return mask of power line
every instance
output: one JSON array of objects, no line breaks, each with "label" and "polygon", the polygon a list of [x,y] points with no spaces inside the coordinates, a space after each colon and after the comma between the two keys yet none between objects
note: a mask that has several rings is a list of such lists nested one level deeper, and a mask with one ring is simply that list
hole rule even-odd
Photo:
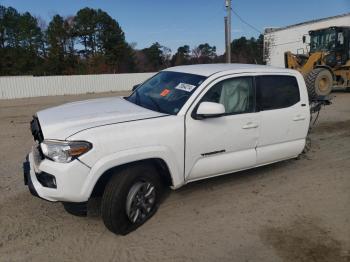
[{"label": "power line", "polygon": [[240,21],[247,25],[254,30],[260,34],[263,34],[261,31],[254,26],[249,23],[242,18],[238,13],[231,8],[231,10],[233,13],[234,14],[235,14]]}]

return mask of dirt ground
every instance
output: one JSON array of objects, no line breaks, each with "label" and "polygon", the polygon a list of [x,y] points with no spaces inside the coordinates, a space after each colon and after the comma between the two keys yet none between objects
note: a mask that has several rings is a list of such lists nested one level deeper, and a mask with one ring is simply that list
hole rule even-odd
[{"label": "dirt ground", "polygon": [[0,101],[0,261],[227,261],[350,262],[350,93],[334,93],[334,103],[321,112],[320,122],[312,131],[312,151],[298,160],[292,160],[252,170],[207,180],[188,185],[176,191],[170,191],[158,212],[151,220],[134,232],[124,237],[112,234],[104,226],[99,213],[99,200],[89,202],[89,214],[87,218],[74,217],[66,213],[60,203],[51,203],[32,197],[23,183],[22,163],[32,144],[32,140],[28,124],[33,114],[40,109],[70,101],[81,100],[94,97],[116,95],[112,94],[49,97]]}]

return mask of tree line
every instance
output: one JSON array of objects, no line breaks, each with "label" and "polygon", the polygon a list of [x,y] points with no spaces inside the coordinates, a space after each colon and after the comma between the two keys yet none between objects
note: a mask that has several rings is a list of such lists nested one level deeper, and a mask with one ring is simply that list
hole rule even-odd
[{"label": "tree line", "polygon": [[[106,12],[100,9],[84,8],[78,11],[74,16],[64,17],[56,14],[48,24],[40,18],[34,16],[28,12],[20,13],[14,8],[0,5],[0,75],[57,75],[90,74],[158,71],[170,66],[204,63],[219,63],[225,61],[225,54],[218,56],[216,47],[206,43],[200,44],[191,48],[189,45],[180,46],[175,52],[157,42],[148,47],[138,50],[135,43],[128,43],[125,38],[125,34],[117,21]],[[248,39],[244,37],[236,39],[231,43],[232,57],[232,62],[263,64],[263,35],[256,39],[254,38]]]}]

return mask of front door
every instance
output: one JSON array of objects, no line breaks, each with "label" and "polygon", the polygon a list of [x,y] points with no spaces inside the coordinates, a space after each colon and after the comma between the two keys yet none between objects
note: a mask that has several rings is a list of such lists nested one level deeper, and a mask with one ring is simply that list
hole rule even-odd
[{"label": "front door", "polygon": [[[259,113],[255,113],[255,93],[254,78],[249,76],[230,78],[226,77],[216,81],[206,91],[199,100],[196,107],[186,117],[186,136],[185,165],[185,180],[195,180],[203,178],[227,173],[255,166],[256,162],[256,148],[258,141],[259,126],[260,124]],[[208,118],[197,120],[193,115],[200,103],[205,101],[209,102],[222,103],[225,108],[225,115],[220,117]]]}]

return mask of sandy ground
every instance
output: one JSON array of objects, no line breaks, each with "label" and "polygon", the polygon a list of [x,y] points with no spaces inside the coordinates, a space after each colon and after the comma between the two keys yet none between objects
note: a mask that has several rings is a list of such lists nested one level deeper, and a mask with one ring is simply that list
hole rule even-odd
[{"label": "sandy ground", "polygon": [[234,261],[341,262],[350,261],[350,93],[335,93],[334,103],[321,113],[320,121],[312,134],[313,145],[312,151],[298,160],[291,160],[265,167],[190,184],[176,191],[170,191],[159,211],[151,220],[136,231],[124,237],[114,235],[105,228],[99,214],[99,200],[90,201],[88,218],[79,218],[67,214],[60,203],[51,203],[32,197],[23,183],[21,166],[26,154],[30,149],[32,141],[28,126],[31,117],[37,110],[66,102],[114,94],[50,97],[0,101],[0,261]]}]

